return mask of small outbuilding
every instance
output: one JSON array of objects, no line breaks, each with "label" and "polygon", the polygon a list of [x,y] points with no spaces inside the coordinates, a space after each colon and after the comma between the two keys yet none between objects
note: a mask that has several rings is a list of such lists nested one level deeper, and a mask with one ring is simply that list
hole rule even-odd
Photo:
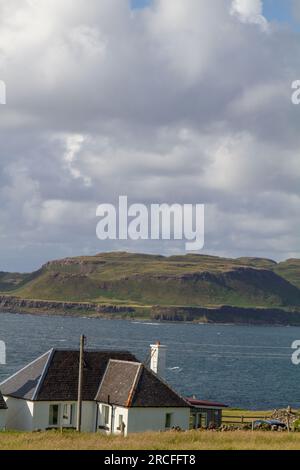
[{"label": "small outbuilding", "polygon": [[222,422],[222,410],[229,407],[221,403],[199,400],[194,397],[192,398],[186,398],[187,402],[191,405],[191,420],[190,425],[191,429],[195,429],[206,428],[212,426],[217,428],[221,426]]}]

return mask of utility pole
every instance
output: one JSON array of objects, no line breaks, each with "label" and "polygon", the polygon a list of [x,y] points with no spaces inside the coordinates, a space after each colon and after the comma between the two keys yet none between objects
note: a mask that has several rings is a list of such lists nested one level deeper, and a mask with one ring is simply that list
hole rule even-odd
[{"label": "utility pole", "polygon": [[80,345],[79,366],[78,387],[78,394],[77,415],[77,432],[81,432],[82,412],[82,397],[83,379],[84,357],[84,349],[86,337],[83,334],[80,338]]}]

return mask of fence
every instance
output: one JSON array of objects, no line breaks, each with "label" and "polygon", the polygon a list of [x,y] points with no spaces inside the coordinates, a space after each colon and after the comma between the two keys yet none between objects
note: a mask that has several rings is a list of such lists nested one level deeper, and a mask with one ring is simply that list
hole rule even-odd
[{"label": "fence", "polygon": [[247,416],[240,415],[242,416],[234,415],[223,415],[222,420],[222,424],[225,425],[236,425],[238,426],[246,424],[251,424],[252,426],[253,421],[260,420],[265,420],[270,419],[270,415],[251,415]]}]

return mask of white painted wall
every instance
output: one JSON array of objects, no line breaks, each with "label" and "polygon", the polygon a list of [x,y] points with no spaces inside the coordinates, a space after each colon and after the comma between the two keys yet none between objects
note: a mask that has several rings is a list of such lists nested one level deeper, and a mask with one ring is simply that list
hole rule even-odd
[{"label": "white painted wall", "polygon": [[128,411],[127,433],[134,433],[152,431],[165,431],[166,413],[172,413],[172,419],[171,426],[179,426],[183,430],[189,430],[190,412],[190,408],[130,408]]},{"label": "white painted wall", "polygon": [[[73,421],[70,427],[76,427],[77,411],[77,403],[73,402],[34,402],[34,412],[33,429],[46,429],[50,427],[49,422],[49,409],[51,404],[60,404],[60,417],[58,427],[62,426],[63,422],[62,423],[63,405],[66,404],[75,404],[75,413],[73,417]],[[96,420],[96,402],[83,402],[82,409],[82,432],[95,432]]]},{"label": "white painted wall", "polygon": [[6,410],[6,429],[14,430],[29,431],[33,431],[33,403],[28,401],[4,396],[4,398],[8,407],[8,410]]},{"label": "white painted wall", "polygon": [[159,344],[161,343],[157,343],[155,344],[150,346],[151,348],[151,354],[150,367],[153,372],[159,376],[163,378],[165,377],[166,363],[166,355],[167,347],[164,345]]},{"label": "white painted wall", "polygon": [[0,410],[0,431],[5,429],[6,423],[7,410]]},{"label": "white painted wall", "polygon": [[[108,434],[121,434],[123,430],[119,429],[120,419],[122,415],[122,421],[125,425],[125,435],[127,434],[128,422],[128,409],[123,407],[119,406],[112,405],[112,406],[105,404],[98,404],[98,431]],[[106,407],[109,406],[109,421],[108,426],[105,422],[105,418],[104,407]],[[101,428],[106,427],[106,430]]]},{"label": "white painted wall", "polygon": [[[110,407],[109,414],[109,425],[107,431],[98,429],[98,431],[107,433],[120,434],[121,430],[118,429],[119,423],[119,416],[122,415],[125,426],[125,434],[152,431],[165,431],[166,414],[171,412],[172,416],[171,426],[178,426],[184,430],[189,430],[190,412],[189,408],[125,408],[117,406]],[[26,431],[43,430],[49,428],[49,408],[51,404],[60,404],[60,421],[58,427],[60,427],[62,423],[63,404],[75,404],[75,413],[73,419],[72,427],[76,426],[77,403],[71,402],[31,402],[24,400],[7,397],[4,397],[8,406],[8,410],[4,410],[5,418],[3,418],[6,429]],[[104,418],[102,410],[102,404],[97,404],[94,402],[83,402],[82,415],[82,432],[95,432],[96,428],[97,407],[98,405],[98,426],[104,425]],[[1,428],[1,412],[0,414],[0,430]]]},{"label": "white painted wall", "polygon": [[[62,425],[63,404],[67,403],[71,404],[74,402],[32,402],[24,400],[7,397],[4,397],[8,406],[8,410],[6,410],[6,429],[26,431],[43,430],[49,428],[49,412],[50,404],[60,404],[60,418],[58,428]],[[83,402],[82,411],[82,432],[94,432],[96,424],[96,402]],[[75,404],[75,413],[71,427],[76,427],[77,404]]]},{"label": "white painted wall", "polygon": [[97,404],[94,402],[83,402],[82,417],[82,431],[85,432],[95,432],[96,428],[96,416]]},{"label": "white painted wall", "polygon": [[98,431],[108,434],[119,434],[122,432],[118,430],[119,422],[119,416],[122,415],[125,426],[125,434],[152,431],[165,431],[166,413],[172,413],[172,419],[171,426],[178,426],[184,430],[188,430],[190,423],[190,408],[129,408],[129,409],[118,406],[109,406],[109,424],[107,430],[99,429],[99,426],[104,426],[104,419],[103,404],[98,404]]}]

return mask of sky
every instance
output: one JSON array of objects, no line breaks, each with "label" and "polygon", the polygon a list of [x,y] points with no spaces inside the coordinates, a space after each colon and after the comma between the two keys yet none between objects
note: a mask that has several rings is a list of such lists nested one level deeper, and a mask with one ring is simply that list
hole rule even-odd
[{"label": "sky", "polygon": [[[293,0],[263,0],[263,13],[265,17],[269,20],[274,20],[282,22],[294,23],[293,18]],[[137,9],[144,8],[152,4],[152,0],[131,0],[131,5],[133,9]]]},{"label": "sky", "polygon": [[96,207],[103,203],[117,203],[119,195],[127,195],[131,203],[176,203],[205,204],[205,244],[203,252],[221,256],[260,256],[280,260],[300,256],[300,160],[300,107],[291,104],[291,83],[300,78],[300,0],[154,0],[147,6],[143,0],[63,0],[0,0],[0,79],[5,81],[7,89],[7,105],[0,105],[0,270],[31,271],[51,259],[116,250],[167,254],[185,253],[185,241],[99,241],[96,236]]}]

